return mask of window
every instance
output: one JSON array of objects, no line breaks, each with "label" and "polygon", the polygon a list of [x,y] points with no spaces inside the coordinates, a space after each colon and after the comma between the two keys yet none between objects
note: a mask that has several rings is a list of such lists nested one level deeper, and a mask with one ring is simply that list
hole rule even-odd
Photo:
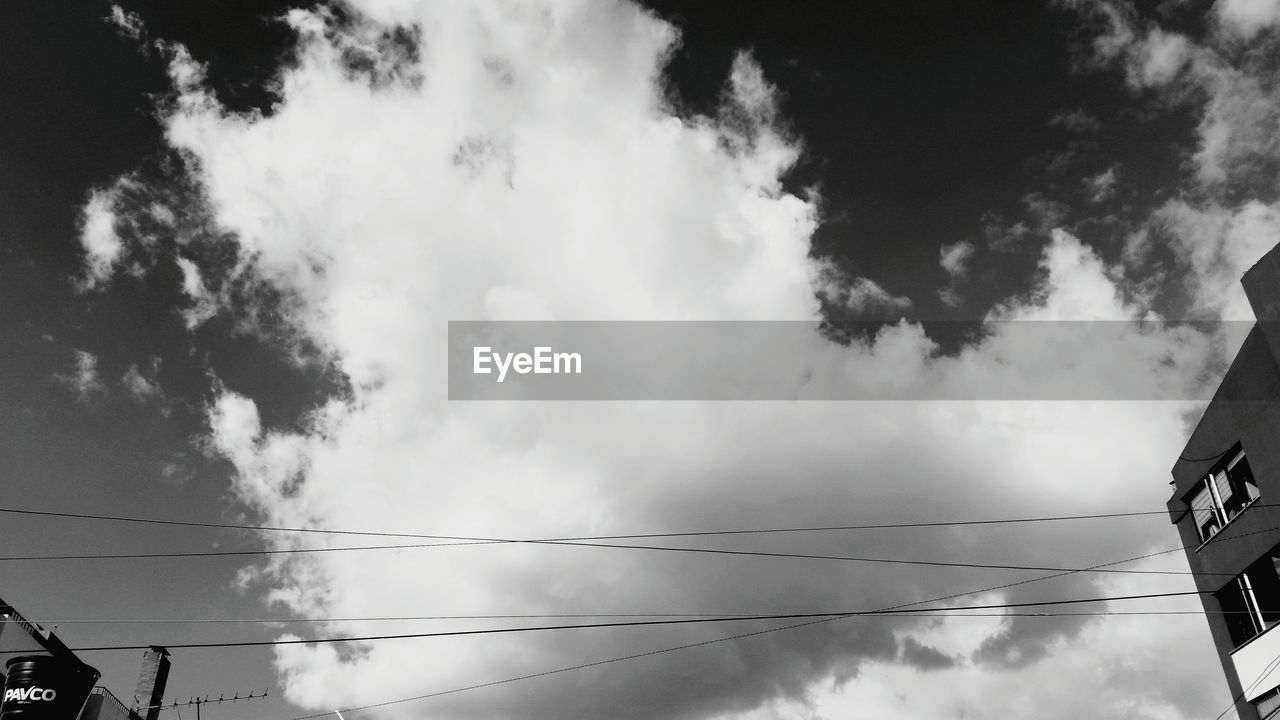
[{"label": "window", "polygon": [[1280,688],[1275,688],[1254,699],[1253,702],[1260,716],[1265,719],[1271,718],[1273,713],[1280,708]]},{"label": "window", "polygon": [[1227,456],[1227,460],[1195,485],[1187,500],[1202,542],[1207,541],[1231,520],[1260,496],[1254,477],[1242,449],[1237,445]]},{"label": "window", "polygon": [[1247,568],[1245,572],[1235,578],[1215,594],[1225,618],[1228,629],[1234,645],[1238,647],[1271,627],[1280,621],[1280,545],[1265,556]]}]

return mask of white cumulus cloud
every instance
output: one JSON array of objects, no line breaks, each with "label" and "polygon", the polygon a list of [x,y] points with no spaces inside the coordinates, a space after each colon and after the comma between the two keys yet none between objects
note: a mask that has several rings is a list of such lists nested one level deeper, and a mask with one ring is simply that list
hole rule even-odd
[{"label": "white cumulus cloud", "polygon": [[112,190],[94,190],[82,211],[80,241],[85,254],[85,271],[81,284],[87,288],[93,288],[110,276],[124,249],[124,244],[116,232],[114,207],[115,199]]},{"label": "white cumulus cloud", "polygon": [[968,242],[959,242],[940,247],[940,266],[953,278],[964,278],[967,274],[968,269],[967,265],[976,250],[973,244]]},{"label": "white cumulus cloud", "polygon": [[[1182,403],[450,403],[446,395],[446,321],[467,320],[819,320],[819,293],[847,309],[905,309],[910,304],[869,278],[840,278],[809,256],[818,199],[790,194],[781,181],[800,155],[800,144],[776,122],[775,90],[748,55],[738,55],[726,80],[723,105],[714,117],[681,116],[670,106],[662,72],[678,34],[667,23],[626,2],[416,3],[409,0],[355,3],[354,19],[342,21],[322,11],[293,11],[298,57],[280,75],[281,100],[267,117],[226,113],[202,85],[202,66],[181,48],[171,49],[175,92],[166,124],[168,142],[196,160],[218,227],[234,238],[241,260],[232,271],[279,292],[284,320],[330,358],[351,383],[308,416],[303,429],[270,428],[257,398],[223,388],[209,410],[210,444],[236,467],[231,491],[267,523],[512,538],[1156,508],[1185,432]],[[827,623],[375,710],[380,718],[728,718],[801,702],[836,678],[903,716],[927,717],[984,689],[990,718],[1030,703],[1024,681],[1034,678],[1050,698],[1068,697],[1089,679],[1091,650],[1114,650],[1105,628],[1078,617],[917,632],[914,622],[883,617]],[[1024,574],[515,543],[276,558],[241,575],[246,588],[312,617],[487,613],[764,612],[870,609],[1023,579]],[[1009,299],[992,318],[1007,321],[960,352],[943,356],[920,324],[901,322],[843,346],[813,334],[786,349],[800,397],[858,383],[902,396],[991,398],[1010,392],[1052,392],[1085,378],[1102,397],[1140,387],[1177,398],[1199,378],[1210,355],[1203,337],[1153,327],[1148,333],[1112,332],[1107,322],[1079,325],[1083,334],[1049,344],[1018,330],[1034,321],[1134,321],[1147,310],[1126,296],[1117,270],[1080,241],[1053,227],[1062,205],[1039,195],[1029,198],[1050,240],[1029,296]],[[369,704],[717,639],[765,626],[689,626],[438,639],[335,648],[285,646],[275,658],[288,699],[308,709]],[[755,537],[750,546],[761,550],[1079,566],[1140,554],[1173,538],[1165,519],[1093,527],[1037,526],[1033,535],[941,528],[929,532]],[[1199,709],[1179,693],[1221,685],[1180,669],[1157,682],[1119,676],[1093,706],[1101,717],[1139,704]],[[883,678],[906,686],[946,647],[957,664],[930,670],[966,681],[910,700],[906,710],[881,696]],[[1002,592],[1013,603],[1047,595],[1084,596],[1106,589],[1085,574]],[[199,264],[196,253],[181,266],[189,300],[224,304],[227,298],[206,291],[219,270]],[[1170,640],[1169,651],[1203,646],[1203,637]],[[1062,704],[1038,708],[1047,717],[1078,717]],[[365,633],[369,623],[336,622],[331,631]],[[948,270],[961,275],[967,253],[952,256]]]},{"label": "white cumulus cloud", "polygon": [[1280,24],[1280,3],[1275,0],[1219,0],[1214,6],[1221,21],[1235,33],[1246,39],[1250,39],[1264,29]]},{"label": "white cumulus cloud", "polygon": [[74,353],[74,372],[56,375],[59,381],[75,390],[80,401],[86,402],[94,395],[105,392],[106,388],[100,378],[98,370],[98,359],[93,353],[77,349]]}]

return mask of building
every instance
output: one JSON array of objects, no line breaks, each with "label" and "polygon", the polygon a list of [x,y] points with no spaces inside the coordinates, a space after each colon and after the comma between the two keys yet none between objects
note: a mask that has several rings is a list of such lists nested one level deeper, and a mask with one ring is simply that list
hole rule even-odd
[{"label": "building", "polygon": [[1215,644],[1241,719],[1280,718],[1280,630],[1274,629],[1280,618],[1280,246],[1276,246],[1243,276],[1242,283],[1258,321],[1254,324],[1172,470],[1174,491],[1167,506],[1184,544]]},{"label": "building", "polygon": [[[134,691],[134,702],[125,704],[105,687],[95,686],[90,693],[77,720],[157,720],[170,666],[167,649],[154,646],[144,652],[137,686]],[[28,621],[4,601],[0,599],[0,684],[5,684],[4,661],[17,656],[43,656],[56,658],[75,663],[82,662],[54,633]]]}]

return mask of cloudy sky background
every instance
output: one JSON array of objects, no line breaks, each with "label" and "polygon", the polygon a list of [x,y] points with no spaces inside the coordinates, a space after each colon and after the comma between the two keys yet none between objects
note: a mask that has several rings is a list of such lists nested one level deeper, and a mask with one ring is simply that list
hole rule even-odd
[{"label": "cloudy sky background", "polygon": [[[854,380],[912,395],[923,387],[1052,388],[1066,375],[1118,393],[1140,386],[1174,399],[1204,396],[1239,341],[1227,328],[1162,328],[1042,345],[1005,330],[946,352],[915,319],[1251,320],[1238,277],[1279,238],[1275,1],[1127,3],[1096,0],[1003,8],[941,3],[926,10],[756,6],[742,12],[620,2],[456,3],[374,0],[313,9],[180,11],[140,3],[39,11],[92,41],[75,51],[8,42],[4,92],[29,108],[4,126],[3,250],[6,507],[198,520],[513,539],[1162,510],[1169,474],[1200,407],[1194,402],[464,403],[446,399],[447,320],[809,320],[852,317],[890,320],[878,334],[841,346],[817,335],[794,348],[794,366],[817,387]],[[680,718],[1005,717],[1195,718],[1218,715],[1230,700],[1202,618],[1192,616],[844,619],[354,713],[380,718]],[[975,591],[1048,573],[518,544],[171,561],[10,562],[2,596],[31,619],[334,618],[476,614],[817,612],[872,609]],[[280,718],[367,705],[780,627],[779,621],[178,653],[172,696],[256,690],[282,695],[252,714]],[[1177,546],[1166,516],[1074,522],[678,539],[671,546],[1057,567],[1087,567]],[[318,547],[362,545],[358,537],[236,533],[7,516],[2,540],[11,554]],[[509,621],[59,626],[71,646],[425,631],[511,625]],[[1186,576],[1077,574],[948,600],[978,604],[1191,590]],[[133,654],[86,654],[121,691],[132,687]],[[1113,603],[1111,610],[1198,609],[1186,599]],[[1185,571],[1180,552],[1122,568]],[[209,717],[243,718],[248,709],[222,706]]]}]

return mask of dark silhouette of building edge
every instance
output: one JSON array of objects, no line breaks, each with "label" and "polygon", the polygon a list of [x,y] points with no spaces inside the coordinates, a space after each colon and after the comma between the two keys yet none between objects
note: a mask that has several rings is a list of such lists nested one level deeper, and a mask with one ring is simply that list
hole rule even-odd
[{"label": "dark silhouette of building edge", "polygon": [[1274,627],[1280,622],[1280,246],[1276,246],[1243,275],[1242,284],[1257,321],[1250,330],[1172,470],[1173,493],[1167,506],[1184,544],[1190,569],[1194,572],[1210,631],[1241,720],[1280,719],[1280,631]]}]

